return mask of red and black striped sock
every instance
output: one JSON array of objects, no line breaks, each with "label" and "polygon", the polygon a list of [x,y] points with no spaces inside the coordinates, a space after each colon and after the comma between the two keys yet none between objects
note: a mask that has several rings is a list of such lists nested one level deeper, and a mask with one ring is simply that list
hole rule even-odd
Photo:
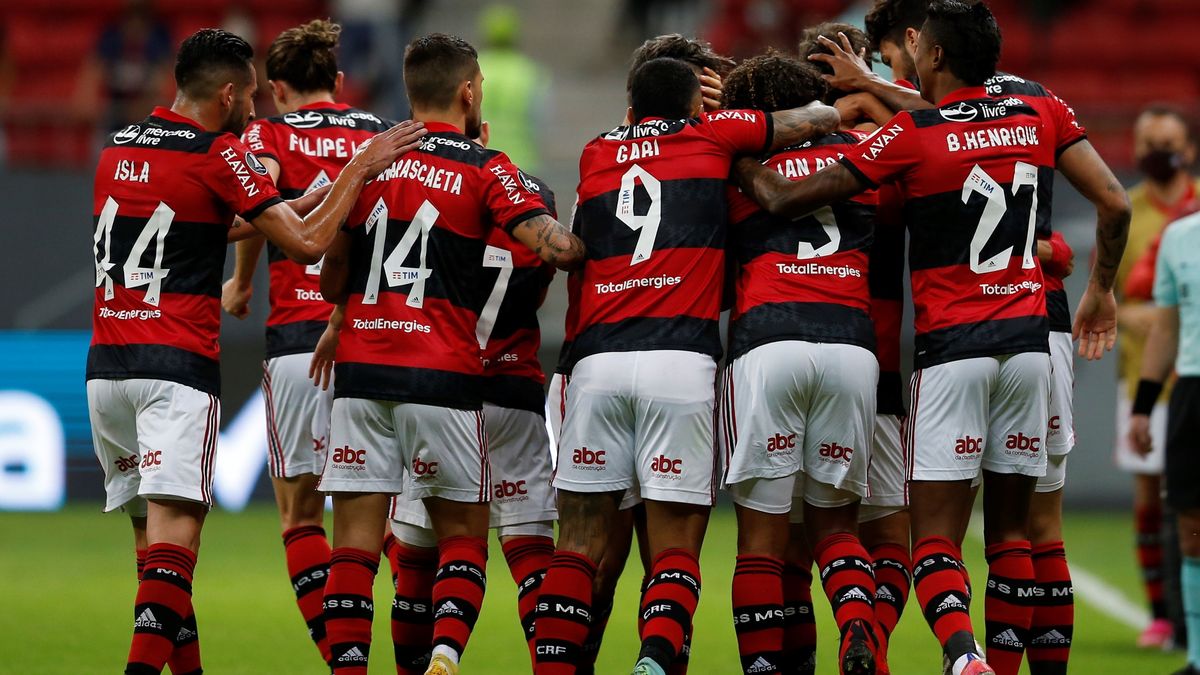
[{"label": "red and black striped sock", "polygon": [[199,675],[203,672],[198,631],[194,610],[189,602],[187,614],[184,618],[177,636],[172,654],[168,660],[168,665],[173,675]]},{"label": "red and black striped sock", "polygon": [[692,636],[694,625],[689,625],[680,652],[676,657],[668,671],[669,675],[687,675],[690,659]]},{"label": "red and black striped sock", "polygon": [[461,657],[478,617],[484,597],[486,582],[487,540],[481,537],[454,536],[441,539],[438,544],[439,564],[433,590],[433,633],[432,644],[434,648],[444,647],[454,651]]},{"label": "red and black striped sock", "polygon": [[398,574],[398,570],[396,562],[397,548],[401,543],[389,529],[385,534],[382,546],[382,557],[388,560],[394,587]]},{"label": "red and black striped sock", "polygon": [[589,626],[587,637],[582,645],[577,675],[590,675],[594,673],[596,660],[598,656],[606,629],[613,609],[614,599],[611,595],[604,598],[595,598],[592,620]]},{"label": "red and black striped sock", "polygon": [[894,543],[884,543],[876,546],[870,550],[876,586],[874,602],[875,621],[879,631],[880,649],[886,653],[887,643],[898,622],[907,601],[911,585],[910,569],[913,563],[907,546]]},{"label": "red and black striped sock", "polygon": [[541,585],[554,553],[554,543],[552,537],[540,536],[518,536],[507,539],[502,546],[505,559],[518,590],[518,612],[532,660],[535,655],[535,643],[534,622],[537,603]]},{"label": "red and black striped sock", "polygon": [[639,658],[650,658],[667,671],[680,653],[690,629],[700,594],[701,584],[699,562],[695,554],[683,549],[667,549],[656,556],[652,563],[648,582],[642,597],[641,616],[644,623],[640,634],[642,645]]},{"label": "red and black striped sock", "polygon": [[331,657],[322,607],[325,591],[325,585],[330,572],[331,549],[324,529],[319,526],[302,526],[286,530],[282,536],[285,549],[286,564],[296,598],[297,605],[308,628],[309,636],[317,647],[324,662],[329,663]]},{"label": "red and black striped sock", "polygon": [[1160,506],[1137,506],[1135,513],[1135,518],[1137,558],[1153,618],[1160,619],[1167,617],[1167,613],[1162,575],[1163,559],[1162,527],[1163,515]]},{"label": "red and black striped sock", "polygon": [[335,675],[366,675],[371,641],[371,626],[374,612],[373,601],[373,586],[379,563],[379,554],[351,547],[339,547],[332,550],[329,576],[325,586],[324,605],[325,626],[331,653],[331,666]]},{"label": "red and black striped sock", "polygon": [[811,569],[786,561],[783,570],[784,624],[784,636],[782,657],[784,673],[812,673],[815,667],[815,659],[817,643],[817,632],[812,597],[812,574]]},{"label": "red and black striped sock", "polygon": [[148,549],[135,549],[136,569],[138,582],[140,582],[142,578],[146,560]]},{"label": "red and black striped sock", "polygon": [[558,550],[553,556],[542,583],[538,600],[535,627],[535,675],[573,675],[581,656],[583,643],[588,638],[592,607],[592,594],[596,571],[596,564],[582,554]]},{"label": "red and black striped sock", "polygon": [[738,555],[736,561],[732,584],[733,621],[743,673],[760,673],[777,674],[782,672],[782,654],[784,643],[784,618],[783,561],[774,557],[755,555]]},{"label": "red and black striped sock", "polygon": [[[958,548],[953,542],[941,537],[927,537],[916,542],[913,551],[913,586],[925,618],[943,649],[956,633],[965,632],[970,636],[972,629],[969,608],[970,601]],[[962,654],[953,654],[953,659],[957,659]]]},{"label": "red and black striped sock", "polygon": [[390,563],[394,572],[393,583],[395,591],[391,613],[391,630],[396,666],[398,675],[419,675],[424,673],[430,661],[433,637],[433,591],[438,565],[438,551],[434,548],[413,547],[394,539],[394,544],[388,548]]},{"label": "red and black striped sock", "polygon": [[191,604],[192,581],[197,555],[187,548],[167,543],[157,543],[148,548],[135,602],[134,633],[125,672],[129,675],[160,674],[175,648],[175,643],[184,619],[190,612]]},{"label": "red and black striped sock", "polygon": [[[874,635],[875,610],[873,605],[876,589],[870,560],[866,551],[856,536],[849,533],[839,533],[827,537],[816,545],[813,552],[825,593],[829,600],[834,618],[840,634],[845,636],[852,624],[860,621],[867,633]],[[874,654],[878,648],[878,642],[868,640],[867,646]],[[841,654],[852,644],[843,638]]]},{"label": "red and black striped sock", "polygon": [[1018,675],[1023,658],[1033,617],[1034,572],[1030,541],[1004,541],[987,546],[985,550],[989,571],[985,596],[985,622],[987,661],[998,675]]},{"label": "red and black striped sock", "polygon": [[1031,675],[1066,675],[1073,633],[1074,613],[1073,586],[1062,541],[1033,546],[1032,553],[1036,587],[1038,590],[1029,641],[1027,645],[1027,657]]}]

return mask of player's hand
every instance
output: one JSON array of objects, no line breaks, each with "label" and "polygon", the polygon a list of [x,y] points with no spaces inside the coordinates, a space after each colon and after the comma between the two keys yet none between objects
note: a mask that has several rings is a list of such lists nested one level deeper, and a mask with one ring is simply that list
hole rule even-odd
[{"label": "player's hand", "polygon": [[485,120],[481,122],[479,138],[474,139],[475,141],[485,148],[488,147],[490,136],[490,123]]},{"label": "player's hand", "polygon": [[856,92],[838,98],[833,105],[839,112],[843,125],[852,126],[864,121],[873,123],[864,104],[875,99],[871,94],[864,92]]},{"label": "player's hand", "polygon": [[1152,438],[1150,432],[1150,419],[1148,415],[1142,414],[1133,414],[1130,418],[1130,426],[1128,439],[1133,450],[1140,456],[1145,457],[1152,451]]},{"label": "player's hand", "polygon": [[231,278],[222,285],[221,305],[225,312],[239,320],[244,319],[249,315],[249,303],[251,299],[253,289],[251,285],[244,285],[236,279]]},{"label": "player's hand", "polygon": [[865,50],[855,53],[847,36],[839,31],[837,43],[823,36],[818,36],[818,41],[832,52],[831,54],[814,54],[809,57],[810,61],[823,63],[832,67],[834,74],[822,76],[830,86],[843,91],[855,91],[863,88],[863,80],[873,74],[865,59]]},{"label": "player's hand", "polygon": [[1105,351],[1111,351],[1115,345],[1117,334],[1117,304],[1112,290],[1103,290],[1090,281],[1077,308],[1072,334],[1079,343],[1078,354],[1089,360],[1099,360]]},{"label": "player's hand", "polygon": [[316,386],[320,386],[322,390],[328,390],[331,383],[335,355],[338,343],[340,331],[328,325],[319,340],[315,349],[310,363],[309,376]]},{"label": "player's hand", "polygon": [[709,112],[719,111],[722,107],[723,93],[723,86],[721,76],[710,68],[705,67],[699,77],[704,111]]},{"label": "player's hand", "polygon": [[421,139],[427,132],[422,123],[407,120],[373,137],[358,148],[351,162],[368,176],[373,177],[377,175],[393,163],[401,156],[417,148]]}]

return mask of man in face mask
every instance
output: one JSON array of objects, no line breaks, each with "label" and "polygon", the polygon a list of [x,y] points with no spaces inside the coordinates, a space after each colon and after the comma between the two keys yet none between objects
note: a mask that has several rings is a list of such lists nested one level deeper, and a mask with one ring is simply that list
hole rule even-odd
[{"label": "man in face mask", "polygon": [[1138,261],[1157,252],[1154,244],[1167,224],[1195,208],[1198,183],[1190,171],[1197,151],[1189,122],[1179,110],[1154,104],[1139,115],[1134,128],[1135,157],[1145,180],[1128,191],[1132,207],[1132,217],[1126,251],[1118,272],[1115,287],[1119,303],[1118,318],[1120,334],[1118,345],[1119,364],[1118,425],[1116,459],[1120,467],[1134,474],[1135,484],[1134,495],[1137,555],[1154,620],[1138,639],[1139,647],[1160,647],[1170,644],[1174,638],[1164,587],[1162,526],[1163,522],[1160,488],[1164,452],[1166,393],[1161,396],[1152,416],[1153,450],[1143,455],[1131,447],[1126,437],[1130,409],[1154,308],[1150,298],[1136,289],[1150,287],[1136,278],[1135,268],[1153,270],[1153,261]]}]

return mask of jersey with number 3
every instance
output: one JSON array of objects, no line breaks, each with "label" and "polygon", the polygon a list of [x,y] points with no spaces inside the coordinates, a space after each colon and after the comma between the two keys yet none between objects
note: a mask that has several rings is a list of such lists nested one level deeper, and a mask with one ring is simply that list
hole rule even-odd
[{"label": "jersey with number 3", "polygon": [[960,359],[1026,352],[1048,352],[1048,328],[1043,275],[1036,257],[1035,229],[1040,219],[1048,218],[1049,201],[1038,196],[1053,177],[1056,151],[1066,133],[1021,99],[992,99],[981,86],[957,90],[933,109],[900,113],[844,156],[842,163],[871,186],[895,182],[903,199],[902,218],[910,234],[909,261],[915,316],[915,367],[922,368]]},{"label": "jersey with number 3", "polygon": [[648,119],[634,126],[620,127],[590,142],[581,155],[575,229],[587,247],[587,258],[580,280],[575,338],[569,351],[572,364],[594,353],[661,350],[693,351],[719,358],[721,351],[718,323],[723,288],[728,210],[726,183],[734,156],[761,153],[769,148],[774,133],[770,116],[760,111],[728,110],[684,120]]},{"label": "jersey with number 3", "polygon": [[195,122],[160,106],[147,118],[110,135],[101,152],[94,181],[94,226],[93,249],[96,267],[93,336],[87,363],[87,379],[159,379],[177,382],[214,395],[220,395],[219,357],[220,298],[227,232],[236,214],[250,221],[281,199],[265,168],[234,134],[207,132]]},{"label": "jersey with number 3", "polygon": [[[279,164],[280,172],[276,184],[284,199],[295,199],[310,191],[332,183],[352,157],[356,149],[376,134],[388,129],[392,125],[371,113],[337,103],[321,102],[304,106],[293,112],[252,122],[243,133],[243,141],[258,158],[270,158]],[[266,354],[267,358],[313,351],[328,321],[333,306],[323,301],[319,288],[320,264],[304,265],[288,259],[278,247],[268,242],[267,247],[270,276],[269,294],[270,310],[266,323]]]},{"label": "jersey with number 3", "polygon": [[448,124],[426,123],[428,133],[418,149],[401,157],[364,188],[344,227],[351,238],[349,258],[349,297],[336,356],[335,396],[414,403],[469,410],[482,406],[483,366],[477,325],[489,293],[483,274],[489,235],[497,227],[507,231],[530,218],[548,213],[546,206],[530,180],[500,152],[485,149]]}]

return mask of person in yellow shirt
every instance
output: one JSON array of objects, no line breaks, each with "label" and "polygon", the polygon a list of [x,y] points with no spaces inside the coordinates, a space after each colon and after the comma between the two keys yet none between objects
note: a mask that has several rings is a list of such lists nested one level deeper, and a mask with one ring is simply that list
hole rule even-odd
[{"label": "person in yellow shirt", "polygon": [[540,170],[539,137],[549,110],[549,72],[518,49],[520,18],[513,6],[494,4],[485,8],[480,17],[480,31],[486,43],[478,58],[482,70],[488,74],[488,96],[485,106],[491,134],[490,141],[497,147],[501,147],[514,163],[532,173]]},{"label": "person in yellow shirt", "polygon": [[1152,417],[1153,451],[1143,456],[1133,450],[1128,440],[1130,406],[1138,380],[1145,343],[1154,314],[1154,306],[1149,298],[1126,293],[1129,276],[1143,256],[1155,254],[1152,245],[1168,223],[1189,210],[1189,204],[1195,201],[1200,184],[1189,171],[1196,157],[1196,146],[1188,119],[1176,109],[1162,105],[1152,105],[1141,112],[1134,126],[1135,156],[1145,179],[1128,191],[1132,207],[1132,217],[1126,249],[1116,279],[1119,330],[1118,351],[1119,382],[1117,411],[1116,462],[1119,467],[1134,474],[1134,500],[1138,560],[1154,620],[1137,640],[1141,647],[1164,647],[1173,644],[1174,634],[1163,591],[1163,561],[1161,483],[1163,465],[1167,390],[1156,405]]}]

